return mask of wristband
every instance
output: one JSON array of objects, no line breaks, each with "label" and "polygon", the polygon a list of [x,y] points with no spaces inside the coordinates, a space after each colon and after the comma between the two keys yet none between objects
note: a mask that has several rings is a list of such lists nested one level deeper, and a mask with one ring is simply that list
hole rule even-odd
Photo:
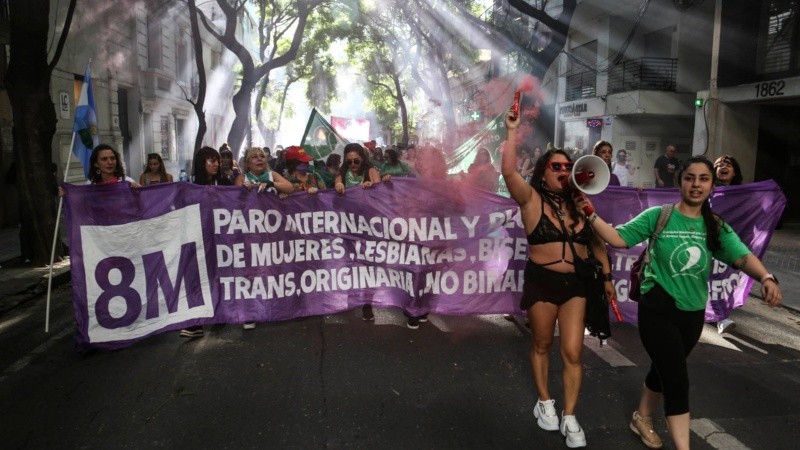
[{"label": "wristband", "polygon": [[604,274],[603,273],[604,281],[608,282],[612,281],[612,274],[610,273],[606,273],[608,274]]},{"label": "wristband", "polygon": [[761,278],[760,283],[762,284],[767,280],[772,280],[777,285],[779,285],[779,283],[777,279],[773,274],[767,273],[766,275]]},{"label": "wristband", "polygon": [[587,218],[587,225],[592,226],[594,222],[598,217],[598,216],[595,211],[589,216]]}]

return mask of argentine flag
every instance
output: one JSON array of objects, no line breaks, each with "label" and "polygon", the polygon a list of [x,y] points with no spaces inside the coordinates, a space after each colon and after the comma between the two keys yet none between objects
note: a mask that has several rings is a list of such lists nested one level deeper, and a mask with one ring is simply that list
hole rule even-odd
[{"label": "argentine flag", "polygon": [[82,163],[86,180],[88,179],[91,168],[89,163],[91,154],[93,150],[99,143],[99,139],[97,129],[97,119],[90,72],[90,65],[87,64],[78,102],[76,108],[73,128],[73,132],[78,134],[73,141],[73,152],[78,160]]}]

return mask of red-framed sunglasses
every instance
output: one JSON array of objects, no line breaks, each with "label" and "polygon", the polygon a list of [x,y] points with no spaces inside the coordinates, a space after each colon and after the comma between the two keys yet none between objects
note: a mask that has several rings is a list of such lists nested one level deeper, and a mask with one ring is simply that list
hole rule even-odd
[{"label": "red-framed sunglasses", "polygon": [[552,161],[546,164],[551,170],[555,172],[559,172],[563,170],[566,171],[571,171],[574,166],[574,162],[556,162]]}]

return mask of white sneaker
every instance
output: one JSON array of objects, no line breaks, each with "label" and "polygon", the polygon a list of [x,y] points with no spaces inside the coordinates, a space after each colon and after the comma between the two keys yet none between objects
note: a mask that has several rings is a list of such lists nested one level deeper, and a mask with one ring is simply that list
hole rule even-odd
[{"label": "white sneaker", "polygon": [[255,329],[256,325],[255,322],[247,322],[242,325],[242,328],[245,330],[250,330]]},{"label": "white sneaker", "polygon": [[534,416],[538,419],[537,422],[538,426],[543,429],[549,431],[555,431],[559,429],[558,418],[554,405],[554,399],[544,401],[538,400],[534,410]]},{"label": "white sneaker", "polygon": [[570,448],[577,448],[587,446],[584,432],[578,423],[574,415],[563,415],[562,411],[562,418],[560,428],[561,433],[566,439],[566,445]]},{"label": "white sneaker", "polygon": [[717,323],[718,333],[721,334],[727,331],[732,331],[735,327],[735,322],[729,318],[725,318]]}]

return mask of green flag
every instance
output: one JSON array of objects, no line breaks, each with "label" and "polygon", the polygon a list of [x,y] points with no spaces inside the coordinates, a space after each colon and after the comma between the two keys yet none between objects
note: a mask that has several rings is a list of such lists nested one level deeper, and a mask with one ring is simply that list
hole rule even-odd
[{"label": "green flag", "polygon": [[342,138],[332,127],[319,113],[314,107],[310,115],[301,143],[301,147],[311,156],[317,160],[322,160],[332,153],[337,153],[342,155],[344,146],[350,142]]},{"label": "green flag", "polygon": [[[460,172],[467,172],[470,165],[474,160],[479,148],[483,147],[488,149],[495,167],[499,169],[501,160],[500,147],[501,143],[505,140],[506,132],[504,121],[506,110],[486,124],[486,126],[457,148],[449,155],[446,158],[448,173],[452,174],[456,174]],[[500,177],[497,194],[508,197],[509,195],[503,179]]]}]

